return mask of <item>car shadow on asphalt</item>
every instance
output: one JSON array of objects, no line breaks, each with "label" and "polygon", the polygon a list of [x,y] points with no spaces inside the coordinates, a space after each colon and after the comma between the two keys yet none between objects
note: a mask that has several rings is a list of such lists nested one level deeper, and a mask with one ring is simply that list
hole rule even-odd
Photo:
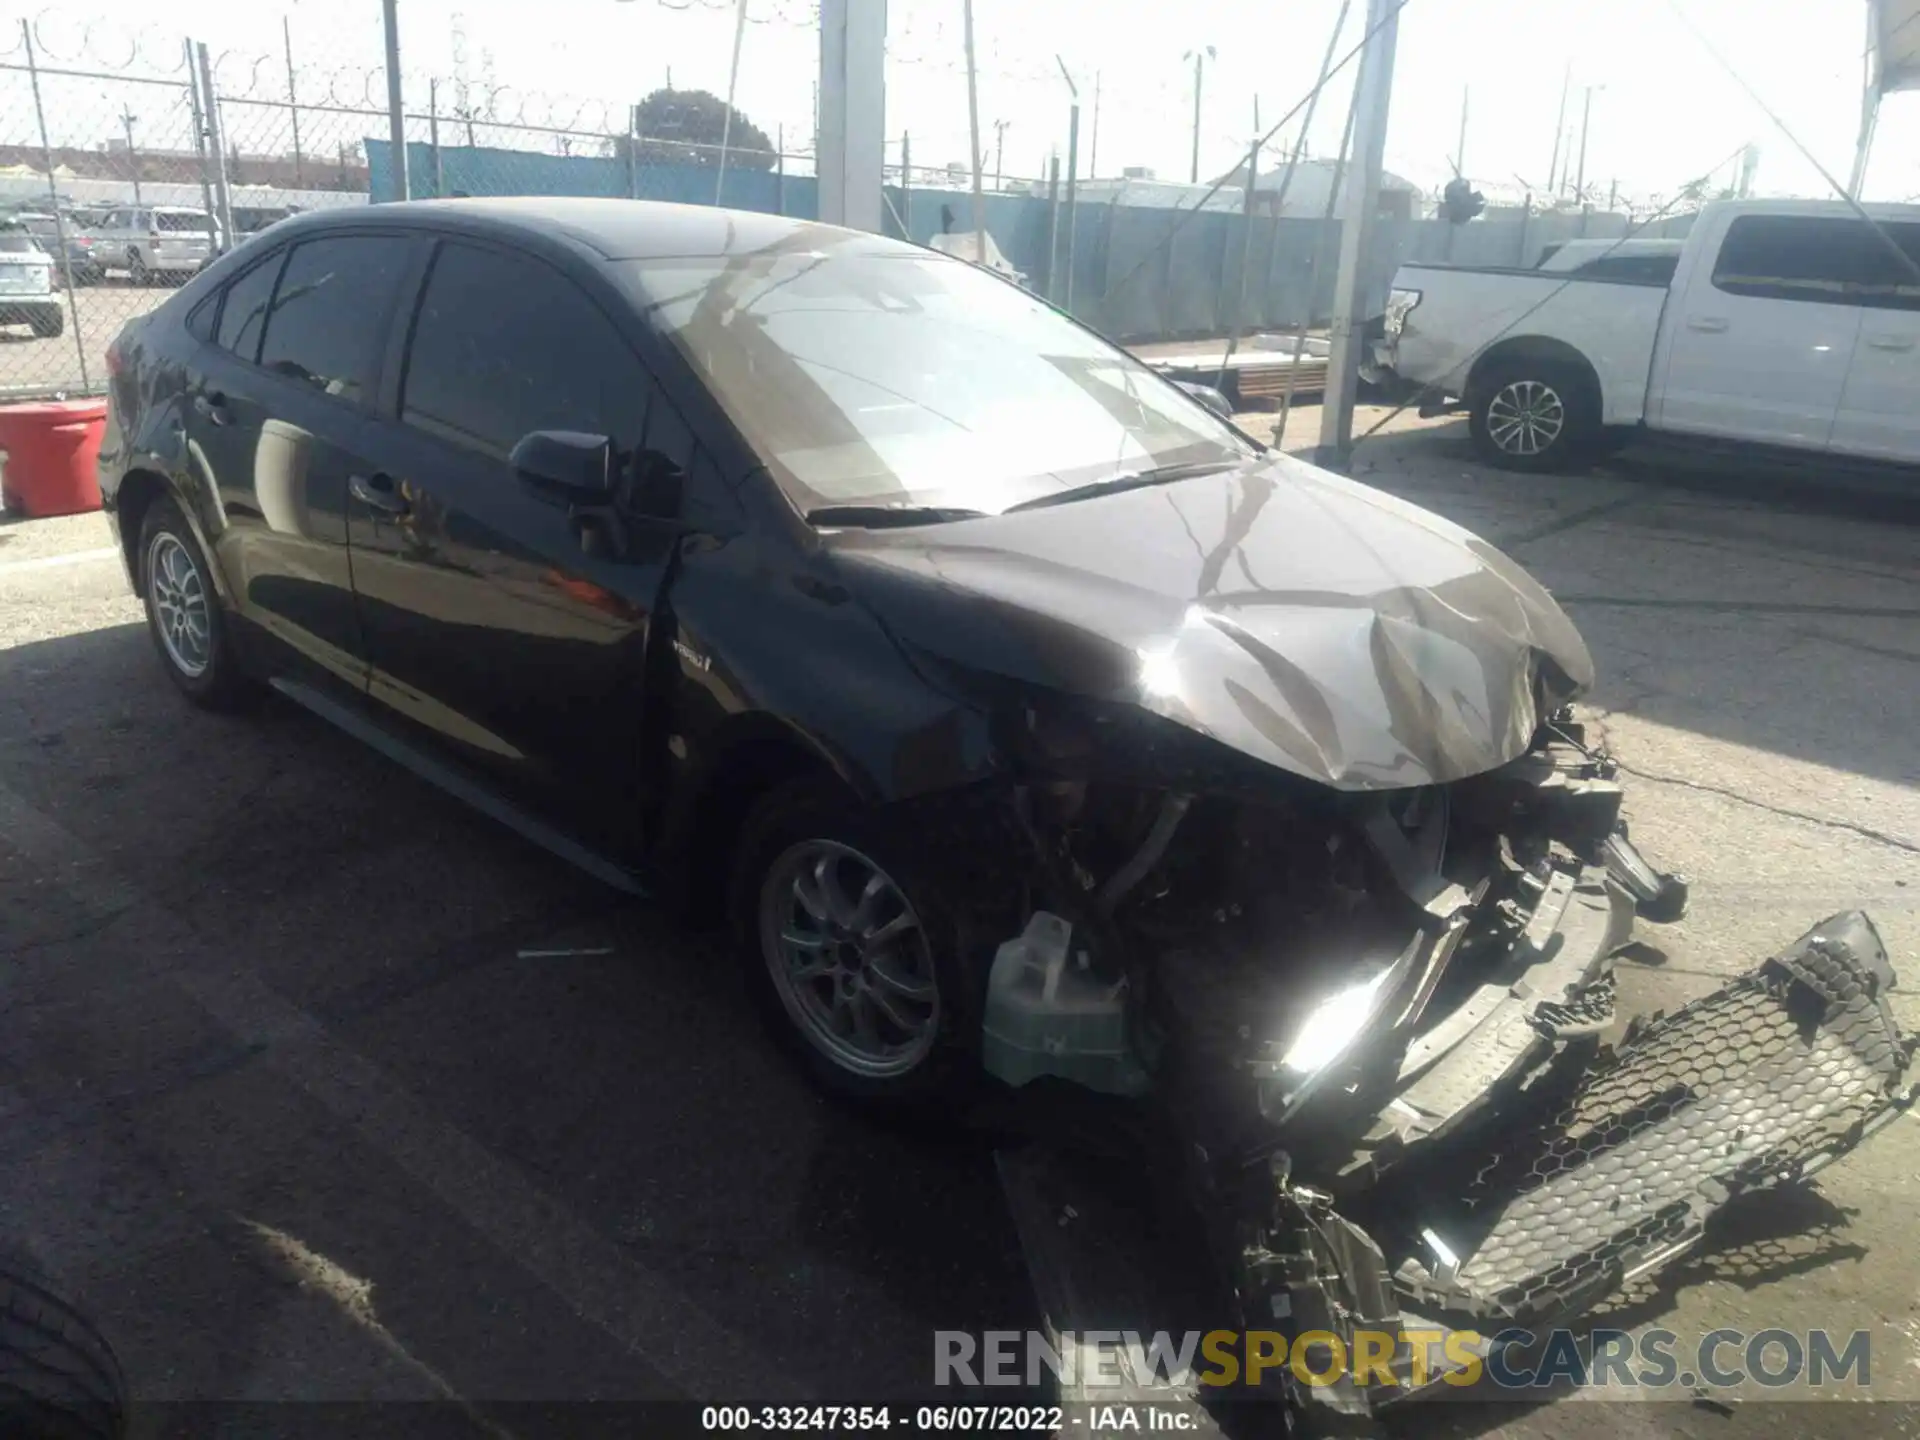
[{"label": "car shadow on asphalt", "polygon": [[[962,1398],[933,1388],[934,1330],[1030,1329],[1031,1298],[987,1143],[972,1135],[905,1117],[883,1123],[820,1100],[762,1032],[721,937],[603,888],[297,709],[272,700],[241,719],[191,710],[158,673],[143,626],[128,624],[0,650],[0,786],[56,822],[150,901],[191,926],[210,951],[237,954],[281,998],[593,1233],[755,1349],[773,1372],[806,1377],[826,1396]],[[128,1164],[222,1235],[237,1214],[294,1237],[380,1288],[383,1322],[401,1345],[463,1391],[484,1394],[495,1377],[474,1359],[469,1293],[527,1295],[517,1255],[476,1236],[428,1241],[460,1220],[367,1147],[349,1123],[337,1139],[294,1137],[341,1124],[275,1075],[273,1056],[244,1037],[208,1039],[205,1018],[177,1022],[186,1047],[135,1066],[103,1056],[101,1027],[139,1022],[129,978],[118,1011],[66,1018],[73,992],[56,990],[19,1065],[45,1054],[64,1069],[35,1086],[80,1097],[46,1116],[14,1114],[15,1144],[53,1143],[84,1130],[91,1145],[138,1150]],[[205,1363],[203,1384],[231,1384],[231,1355],[249,1351],[247,1278],[178,1291],[165,1312],[139,1315],[127,1367],[137,1380]],[[121,921],[98,943],[60,914],[38,928],[20,932],[98,968],[94,986],[137,973],[144,937]],[[606,1335],[539,1337],[532,1325],[521,1362],[556,1377],[617,1371],[617,1357],[592,1364],[541,1347],[606,1348]],[[152,1281],[121,1290],[109,1255],[89,1282],[111,1315],[163,1288]],[[210,1338],[159,1360],[138,1351],[198,1328]],[[394,1189],[362,1205],[343,1173]],[[59,898],[61,875],[29,876],[43,902]],[[30,1218],[35,1197],[21,1193],[10,1204]]]}]

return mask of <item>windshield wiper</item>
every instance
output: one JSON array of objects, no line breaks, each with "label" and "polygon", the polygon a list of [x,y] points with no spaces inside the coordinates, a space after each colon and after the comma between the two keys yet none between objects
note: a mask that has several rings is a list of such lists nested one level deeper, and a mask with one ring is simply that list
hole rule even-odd
[{"label": "windshield wiper", "polygon": [[863,528],[901,527],[941,523],[982,517],[988,512],[962,507],[918,505],[853,504],[823,507],[807,511],[804,518],[812,525]]},{"label": "windshield wiper", "polygon": [[1169,465],[1111,476],[1102,480],[1043,495],[1011,505],[1005,513],[1044,508],[1134,489],[1170,483],[1230,469],[1239,462],[1230,459]]}]

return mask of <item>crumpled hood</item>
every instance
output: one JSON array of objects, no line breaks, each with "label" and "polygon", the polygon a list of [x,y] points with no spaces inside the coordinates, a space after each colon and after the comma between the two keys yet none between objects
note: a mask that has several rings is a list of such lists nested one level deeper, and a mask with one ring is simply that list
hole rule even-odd
[{"label": "crumpled hood", "polygon": [[1095,699],[1136,703],[1277,767],[1344,790],[1375,790],[1448,782],[1491,769],[1525,752],[1542,713],[1592,684],[1592,659],[1573,625],[1542,587],[1486,542],[1434,514],[1288,457],[1264,457],[1239,470],[1027,512],[910,529],[838,532],[828,544],[847,584],[905,642],[967,667]]}]

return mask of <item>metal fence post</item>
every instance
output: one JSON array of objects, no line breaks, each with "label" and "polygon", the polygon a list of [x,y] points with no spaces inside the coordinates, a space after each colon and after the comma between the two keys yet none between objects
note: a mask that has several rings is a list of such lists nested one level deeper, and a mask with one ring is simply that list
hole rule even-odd
[{"label": "metal fence post", "polygon": [[628,110],[628,122],[625,148],[626,154],[626,175],[628,199],[639,199],[637,166],[638,138],[639,130],[637,105],[629,105]]},{"label": "metal fence post", "polygon": [[445,194],[443,166],[438,127],[437,102],[437,79],[429,79],[429,138],[434,194],[437,199]]},{"label": "metal fence post", "polygon": [[216,253],[233,243],[233,227],[224,142],[220,123],[218,98],[213,86],[209,53],[204,41],[196,45],[206,128],[206,145],[213,161],[213,175],[221,243],[216,243],[212,250]]},{"label": "metal fence post", "polygon": [[65,234],[65,221],[59,201],[53,155],[46,123],[30,20],[22,18],[21,26],[49,192],[51,209],[55,220],[56,240],[65,276],[68,306],[83,390],[90,390],[91,386],[80,322],[75,284]]},{"label": "metal fence post", "polygon": [[196,68],[194,44],[190,39],[183,42],[187,71],[192,127],[204,209],[209,217],[210,244],[213,217],[216,213],[215,200],[209,173],[205,121],[200,79]]},{"label": "metal fence post", "polygon": [[775,166],[776,214],[785,216],[785,173],[784,124],[777,128]]},{"label": "metal fence post", "polygon": [[384,0],[383,9],[388,98],[390,153],[390,169],[395,198],[404,201],[411,198],[403,107],[403,83],[400,68],[400,51],[396,0]]},{"label": "metal fence post", "polygon": [[1049,156],[1047,196],[1047,229],[1046,274],[1042,293],[1047,300],[1057,303],[1056,287],[1059,233],[1059,159],[1057,153]]},{"label": "metal fence post", "polygon": [[291,119],[294,174],[296,188],[304,188],[303,158],[299,127],[295,73],[290,28],[290,19],[283,17],[283,34],[286,60],[289,108]]},{"label": "metal fence post", "polygon": [[903,132],[902,143],[901,191],[901,224],[903,232],[902,239],[911,242],[911,195],[912,191],[910,153],[910,135]]}]

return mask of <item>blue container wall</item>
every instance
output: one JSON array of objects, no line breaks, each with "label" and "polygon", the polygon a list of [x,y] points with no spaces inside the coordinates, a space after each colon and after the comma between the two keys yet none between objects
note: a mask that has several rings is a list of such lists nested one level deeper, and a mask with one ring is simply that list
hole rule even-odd
[{"label": "blue container wall", "polygon": [[[1071,311],[1079,320],[1117,340],[1135,342],[1225,334],[1233,325],[1237,303],[1242,332],[1324,322],[1332,313],[1340,223],[1082,202],[1075,207],[1069,248],[1067,207],[1036,196],[985,195],[986,227],[1003,254],[1037,292],[1065,305],[1071,252]],[[486,147],[440,146],[438,156],[439,187],[447,194],[600,196],[715,204],[716,171],[706,166],[642,164],[630,173],[622,158],[554,155]],[[1364,268],[1371,315],[1383,308],[1394,272],[1404,262],[1532,266],[1546,245],[1576,238],[1618,238],[1630,228],[1625,216],[1555,214],[1454,226],[1435,220],[1380,223]],[[972,196],[965,190],[888,186],[885,232],[924,244],[943,229],[972,230]],[[720,201],[731,208],[818,218],[816,178],[729,168]],[[408,144],[409,187],[417,199],[438,194],[433,146]],[[388,142],[366,139],[372,200],[395,198]],[[1638,237],[1685,236],[1692,216],[1680,216],[1633,231]]]}]

